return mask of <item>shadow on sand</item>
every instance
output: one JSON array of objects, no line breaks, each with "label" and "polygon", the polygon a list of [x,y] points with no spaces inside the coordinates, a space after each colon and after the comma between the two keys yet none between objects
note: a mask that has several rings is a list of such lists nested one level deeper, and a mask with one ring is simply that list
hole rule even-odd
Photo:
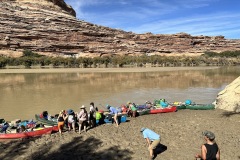
[{"label": "shadow on sand", "polygon": [[156,148],[155,150],[154,148],[154,158],[153,158],[154,160],[157,156],[157,155],[162,153],[167,150],[167,146],[163,145],[164,144],[159,144]]},{"label": "shadow on sand", "polygon": [[[10,142],[4,145],[0,142],[0,146],[2,150],[0,155],[0,159],[16,159],[14,160],[23,159],[32,160],[36,159],[41,160],[67,160],[71,159],[78,160],[118,160],[131,160],[132,152],[126,149],[121,149],[117,146],[106,147],[106,145],[99,151],[95,151],[103,146],[103,142],[100,140],[93,137],[90,137],[85,140],[80,137],[74,137],[70,142],[62,143],[60,139],[55,142],[51,139],[52,143],[47,143],[39,144],[32,139],[28,139],[20,141],[14,142]],[[26,152],[32,151],[28,149],[34,145],[38,147],[33,149],[31,154]],[[21,157],[22,154],[26,154],[28,157]],[[5,147],[9,147],[5,151],[4,150]]]}]

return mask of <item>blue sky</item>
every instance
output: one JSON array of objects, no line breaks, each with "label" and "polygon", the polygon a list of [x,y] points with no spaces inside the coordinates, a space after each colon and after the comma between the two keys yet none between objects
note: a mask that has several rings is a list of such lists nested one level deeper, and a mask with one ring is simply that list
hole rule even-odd
[{"label": "blue sky", "polygon": [[183,32],[196,36],[196,35],[215,36],[222,35],[229,39],[240,39],[240,0],[65,0],[65,2],[73,7],[77,14],[77,18],[84,21],[112,28],[119,29],[126,31],[131,31],[135,33],[143,33],[150,32],[156,34],[173,34]]}]

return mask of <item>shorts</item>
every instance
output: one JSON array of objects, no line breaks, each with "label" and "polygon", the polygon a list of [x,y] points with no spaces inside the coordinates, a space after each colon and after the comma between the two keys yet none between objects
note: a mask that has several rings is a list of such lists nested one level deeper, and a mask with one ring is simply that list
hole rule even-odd
[{"label": "shorts", "polygon": [[64,121],[60,122],[58,122],[58,129],[61,129],[59,128],[63,129],[64,123]]},{"label": "shorts", "polygon": [[152,141],[151,145],[150,146],[151,149],[155,149],[160,143],[160,139]]},{"label": "shorts", "polygon": [[81,121],[83,120],[79,120],[79,124],[81,125],[85,125],[83,126],[87,125],[87,120]]},{"label": "shorts", "polygon": [[75,121],[71,122],[73,123],[68,122],[68,127],[75,126]]}]

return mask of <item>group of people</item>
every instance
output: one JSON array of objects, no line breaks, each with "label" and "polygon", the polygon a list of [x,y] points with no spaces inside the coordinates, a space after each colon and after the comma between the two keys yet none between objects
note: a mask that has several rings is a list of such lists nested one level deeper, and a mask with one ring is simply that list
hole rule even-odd
[{"label": "group of people", "polygon": [[[220,150],[216,142],[215,141],[215,136],[213,132],[209,131],[204,131],[202,134],[206,143],[204,143],[201,147],[201,151],[200,155],[199,153],[194,156],[196,160],[199,158],[202,160],[220,160]],[[150,160],[154,159],[154,150],[160,143],[160,135],[151,130],[147,128],[141,128],[141,130],[140,130],[142,134],[144,139],[146,139],[147,144],[150,155]]]},{"label": "group of people", "polygon": [[90,103],[90,107],[89,114],[87,111],[85,106],[83,104],[80,108],[80,112],[78,113],[76,113],[72,110],[68,110],[67,112],[64,110],[62,110],[59,114],[57,118],[58,124],[59,133],[62,134],[63,129],[64,125],[67,125],[69,131],[74,130],[72,131],[76,131],[76,126],[74,125],[78,124],[78,133],[80,134],[83,126],[83,131],[87,132],[87,126],[94,127],[96,126],[96,120],[101,118],[101,116],[97,115],[98,114],[98,108],[94,106],[94,103],[92,102]]},{"label": "group of people", "polygon": [[[61,135],[63,127],[67,122],[69,132],[72,128],[75,132],[76,127],[75,126],[76,122],[77,122],[79,130],[78,131],[80,135],[82,127],[85,132],[87,131],[87,124],[91,127],[95,127],[96,125],[96,120],[100,120],[101,116],[98,111],[98,108],[94,106],[94,105],[93,101],[90,104],[89,115],[88,113],[85,106],[81,106],[80,108],[80,112],[79,113],[69,112],[61,111],[58,116],[58,124],[59,132]],[[215,134],[210,131],[206,131],[202,133],[205,141],[207,142],[201,146],[201,153],[195,155],[195,159],[208,160],[220,160],[220,151],[218,146],[215,141]],[[142,134],[144,139],[146,139],[147,144],[151,160],[154,159],[154,150],[160,143],[160,135],[151,130],[147,128],[141,128],[141,130],[140,130]],[[128,102],[126,106],[122,104],[121,108],[116,108],[109,105],[106,105],[106,107],[109,111],[109,115],[113,115],[114,123],[115,121],[117,127],[119,124],[117,117],[119,112],[128,114],[131,117],[136,117],[137,109],[135,104],[130,102]],[[151,107],[151,103],[145,103],[149,105],[149,109]]]},{"label": "group of people", "polygon": [[[87,111],[85,106],[84,105],[80,107],[80,112],[75,114],[73,110],[67,110],[69,111],[62,110],[57,117],[59,133],[61,134],[63,129],[64,125],[67,125],[69,132],[72,128],[75,132],[76,130],[76,126],[74,125],[78,124],[79,131],[77,132],[81,133],[82,126],[85,133],[87,129],[88,124],[91,128],[96,126],[96,121],[99,121],[102,117],[102,113],[99,113],[97,107],[95,107],[93,102],[90,103],[89,114]],[[119,123],[117,117],[119,113],[127,114],[128,116],[133,117],[135,118],[137,114],[137,108],[135,104],[127,101],[127,105],[122,105],[121,107],[117,108],[114,107],[109,105],[105,105],[108,110],[108,116],[111,120],[113,117],[114,122],[118,128]],[[43,112],[43,116],[47,119],[47,115]]]}]

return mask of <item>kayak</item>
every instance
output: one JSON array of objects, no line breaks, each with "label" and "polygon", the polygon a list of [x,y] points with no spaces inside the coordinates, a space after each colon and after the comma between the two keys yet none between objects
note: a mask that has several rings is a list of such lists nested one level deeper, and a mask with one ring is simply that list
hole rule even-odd
[{"label": "kayak", "polygon": [[50,127],[48,128],[43,128],[31,131],[18,133],[10,133],[0,134],[0,139],[14,139],[25,138],[36,137],[41,136],[45,134],[51,134],[53,130],[54,127]]},{"label": "kayak", "polygon": [[171,112],[176,112],[177,111],[177,107],[175,106],[171,106],[173,107],[162,108],[152,109],[150,110],[150,114],[166,113]]},{"label": "kayak", "polygon": [[[118,115],[118,122],[121,123],[128,121],[127,120],[127,115],[125,114],[120,114],[122,115]],[[113,123],[114,121],[113,117],[110,121],[108,118],[105,118],[104,121],[106,123]]]},{"label": "kayak", "polygon": [[195,110],[211,110],[215,109],[215,105],[213,104],[196,104],[192,105],[186,105],[186,109]]},{"label": "kayak", "polygon": [[35,114],[35,119],[43,124],[51,126],[54,126],[58,124],[57,120],[56,119],[54,120],[48,120],[44,118],[39,118],[41,117],[37,114]]},{"label": "kayak", "polygon": [[186,105],[184,104],[180,105],[177,105],[177,109],[179,110],[184,109],[186,109]]},{"label": "kayak", "polygon": [[141,116],[142,115],[146,115],[150,113],[150,109],[144,109],[140,110],[137,110],[137,115]]}]

